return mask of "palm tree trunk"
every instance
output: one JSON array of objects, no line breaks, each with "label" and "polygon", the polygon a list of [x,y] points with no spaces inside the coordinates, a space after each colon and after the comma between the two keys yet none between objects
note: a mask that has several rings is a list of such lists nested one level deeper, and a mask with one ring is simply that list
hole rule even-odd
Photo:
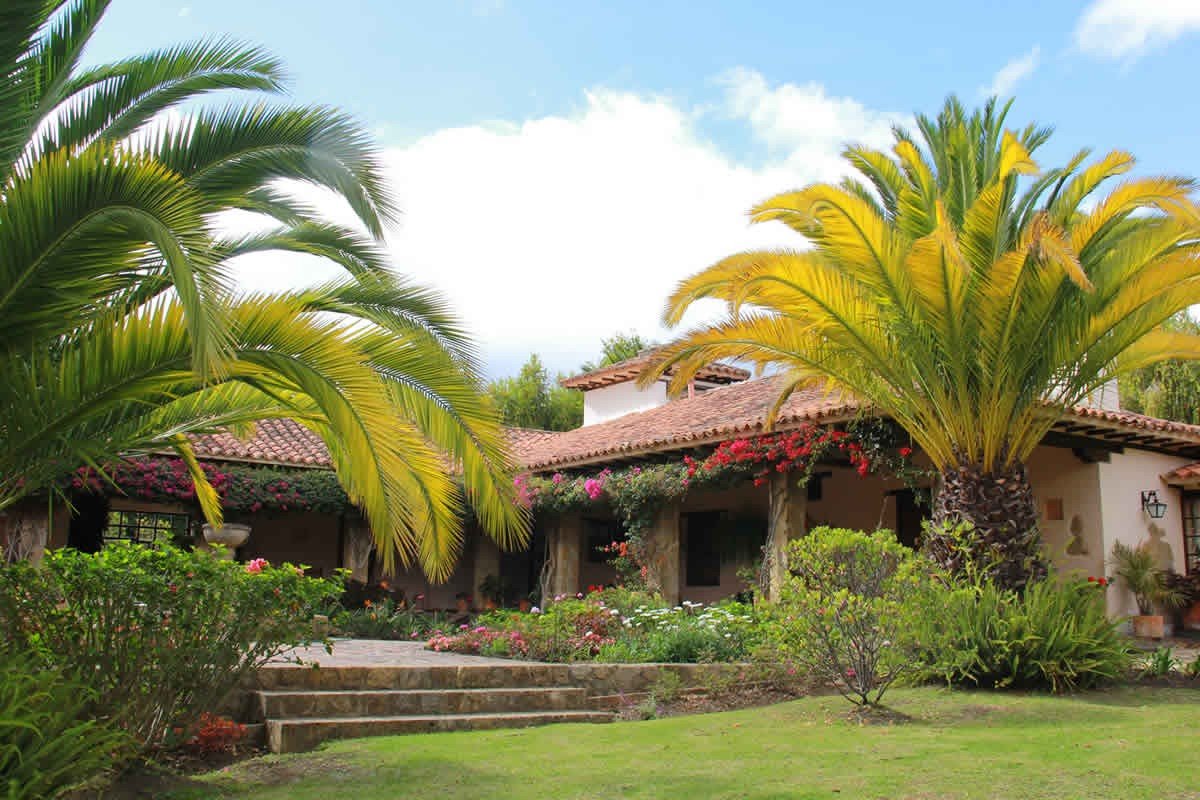
[{"label": "palm tree trunk", "polygon": [[[943,470],[939,489],[933,498],[932,523],[924,544],[927,553],[943,566],[958,574],[971,565],[985,570],[1002,586],[1018,589],[1047,575],[1047,563],[1041,548],[1035,500],[1024,464],[1018,462],[1004,471],[988,473],[978,464],[963,464]],[[969,523],[971,531],[954,532],[959,523]]]}]

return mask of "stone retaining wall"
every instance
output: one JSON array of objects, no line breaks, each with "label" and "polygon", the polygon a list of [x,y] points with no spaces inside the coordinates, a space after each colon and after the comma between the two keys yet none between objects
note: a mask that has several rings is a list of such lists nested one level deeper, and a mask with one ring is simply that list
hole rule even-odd
[{"label": "stone retaining wall", "polygon": [[673,673],[679,678],[678,685],[685,688],[696,687],[706,687],[718,682],[755,680],[755,666],[748,664],[701,663],[609,663],[584,662],[569,664],[570,683],[588,689],[590,695],[598,696],[646,692],[656,684],[665,673]]}]

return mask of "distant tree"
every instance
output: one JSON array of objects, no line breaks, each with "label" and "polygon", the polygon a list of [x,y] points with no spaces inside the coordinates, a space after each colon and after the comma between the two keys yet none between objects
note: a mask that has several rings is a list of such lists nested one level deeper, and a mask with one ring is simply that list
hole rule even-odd
[{"label": "distant tree", "polygon": [[635,332],[625,333],[618,332],[611,337],[603,339],[601,345],[602,355],[598,360],[585,362],[581,367],[581,372],[589,372],[633,357],[646,348],[654,345],[648,342]]},{"label": "distant tree", "polygon": [[[1134,371],[1120,382],[1121,406],[1128,410],[1156,417],[1200,425],[1200,362],[1173,359]],[[1200,334],[1200,323],[1185,312],[1175,316],[1164,325],[1165,330],[1191,334]]]},{"label": "distant tree", "polygon": [[582,424],[583,412],[583,393],[561,387],[558,382],[563,376],[559,375],[552,378],[537,354],[532,354],[517,376],[499,379],[491,383],[489,391],[506,425],[558,431],[570,430]]}]

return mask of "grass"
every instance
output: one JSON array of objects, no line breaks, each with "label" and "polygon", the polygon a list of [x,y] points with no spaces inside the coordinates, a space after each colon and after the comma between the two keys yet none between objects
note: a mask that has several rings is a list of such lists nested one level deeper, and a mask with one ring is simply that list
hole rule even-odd
[{"label": "grass", "polygon": [[818,798],[845,797],[994,798],[1199,798],[1196,725],[1200,715],[1200,691],[1185,689],[1124,688],[1069,697],[952,691],[925,687],[890,693],[887,721],[864,724],[848,716],[848,705],[840,697],[816,697],[759,709],[609,725],[563,725],[529,730],[423,735],[337,742],[309,755],[261,757],[200,778],[204,785],[171,796],[179,799],[207,797],[304,800],[352,795],[355,800],[396,797],[481,798],[536,797],[573,798]]}]

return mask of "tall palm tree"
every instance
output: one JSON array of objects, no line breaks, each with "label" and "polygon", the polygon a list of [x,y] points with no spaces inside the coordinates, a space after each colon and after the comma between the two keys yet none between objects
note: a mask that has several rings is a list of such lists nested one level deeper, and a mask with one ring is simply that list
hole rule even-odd
[{"label": "tall palm tree", "polygon": [[[860,175],[835,185],[817,184],[770,198],[751,211],[753,222],[779,220],[803,236],[810,248],[735,254],[681,282],[668,302],[664,319],[674,326],[697,300],[714,297],[728,303],[728,318],[685,333],[666,349],[649,380],[671,368],[676,389],[713,358],[738,358],[779,369],[784,383],[775,410],[795,388],[818,381],[850,393],[902,424],[942,475],[933,508],[935,522],[974,524],[978,547],[1000,561],[995,574],[1017,586],[1039,565],[1035,507],[1024,463],[1061,414],[1117,376],[1169,358],[1200,358],[1200,338],[1160,327],[1174,314],[1200,301],[1200,216],[1192,199],[1193,181],[1174,177],[1134,178],[1101,192],[1100,187],[1133,168],[1133,156],[1117,150],[1085,165],[1090,152],[1082,150],[1063,167],[1041,172],[1030,156],[1051,134],[1047,128],[1004,129],[1010,103],[999,109],[994,100],[970,115],[951,97],[937,118],[918,117],[919,137],[897,128],[893,153],[849,146],[843,156]],[[935,536],[933,551],[951,565],[959,561],[951,541]]]},{"label": "tall palm tree", "polygon": [[[0,511],[35,491],[53,489],[56,478],[82,463],[96,465],[139,451],[174,448],[191,467],[205,515],[219,521],[220,506],[190,450],[188,435],[224,428],[248,431],[257,419],[288,416],[322,436],[348,495],[364,509],[386,562],[417,562],[435,579],[448,575],[461,542],[463,502],[470,502],[485,530],[507,547],[525,536],[526,519],[514,500],[502,427],[482,391],[481,369],[469,337],[438,296],[393,274],[378,243],[395,214],[377,151],[357,123],[334,109],[238,101],[217,107],[181,105],[218,91],[279,92],[284,85],[281,64],[258,49],[227,41],[203,41],[85,69],[78,65],[84,48],[109,5],[108,0],[9,0],[0,11],[0,425]],[[343,267],[346,278],[310,290],[243,296],[232,288],[229,260],[266,249],[319,255]],[[287,190],[287,181],[299,181],[336,194],[353,210],[361,227],[331,225]],[[230,211],[249,212],[272,226],[251,235],[228,234]]]}]

